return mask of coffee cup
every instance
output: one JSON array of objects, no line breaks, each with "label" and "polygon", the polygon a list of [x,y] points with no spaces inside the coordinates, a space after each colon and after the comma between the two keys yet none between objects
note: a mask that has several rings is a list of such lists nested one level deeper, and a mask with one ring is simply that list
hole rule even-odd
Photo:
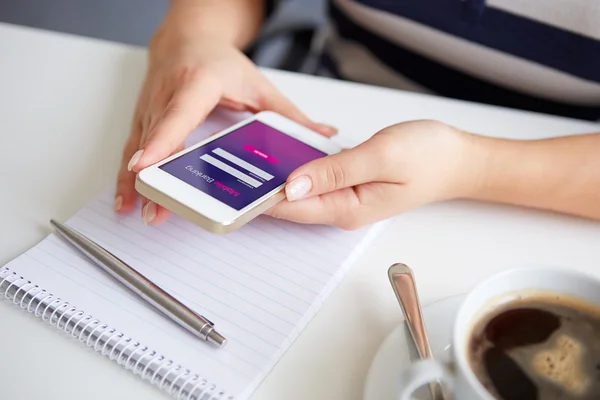
[{"label": "coffee cup", "polygon": [[[600,327],[600,280],[587,274],[561,268],[541,267],[531,267],[508,270],[495,275],[478,284],[464,299],[453,321],[450,360],[446,365],[434,359],[422,360],[414,363],[399,377],[398,400],[411,400],[415,391],[426,384],[439,382],[450,397],[462,400],[494,400],[500,398],[510,398],[510,390],[517,390],[519,385],[511,375],[502,388],[502,375],[514,367],[515,373],[524,374],[523,390],[562,393],[566,396],[553,398],[569,398],[569,391],[575,391],[584,398],[600,398],[598,379],[600,360],[586,359],[597,356],[600,349],[600,339],[597,331]],[[576,313],[576,317],[571,319],[562,315],[571,312]],[[487,354],[501,354],[499,359]],[[493,363],[506,361],[508,366]],[[542,322],[533,318],[547,318]],[[591,350],[584,347],[594,345]],[[535,396],[541,400],[545,396]],[[479,348],[486,348],[484,353]]]}]

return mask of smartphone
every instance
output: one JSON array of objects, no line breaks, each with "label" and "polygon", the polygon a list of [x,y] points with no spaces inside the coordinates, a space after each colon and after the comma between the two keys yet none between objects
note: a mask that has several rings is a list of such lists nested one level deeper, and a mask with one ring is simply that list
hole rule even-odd
[{"label": "smartphone", "polygon": [[284,187],[289,174],[302,165],[312,160],[339,152],[341,148],[329,139],[278,114],[271,112],[261,112],[225,130],[158,163],[144,169],[137,175],[135,187],[141,195],[213,233],[224,234],[234,231],[285,198]]}]

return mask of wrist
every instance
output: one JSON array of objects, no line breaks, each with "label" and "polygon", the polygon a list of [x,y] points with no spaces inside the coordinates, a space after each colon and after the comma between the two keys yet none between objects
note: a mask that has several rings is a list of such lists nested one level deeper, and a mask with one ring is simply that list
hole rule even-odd
[{"label": "wrist", "polygon": [[549,188],[546,184],[544,167],[549,165],[544,160],[538,159],[536,148],[538,141],[532,141],[500,139],[480,136],[473,136],[473,152],[479,171],[471,191],[467,197],[474,200],[530,206],[531,199],[547,197]]},{"label": "wrist", "polygon": [[166,47],[183,43],[194,43],[200,40],[208,43],[234,47],[241,49],[253,41],[259,31],[262,20],[262,8],[257,6],[263,1],[247,0],[243,2],[222,0],[173,0],[161,24],[152,38],[149,46],[150,50],[159,50]]},{"label": "wrist", "polygon": [[451,162],[445,168],[449,176],[447,181],[447,185],[443,194],[443,199],[471,199],[476,197],[485,183],[485,172],[490,150],[489,144],[485,142],[483,137],[452,127],[449,127],[453,139],[451,143],[444,143],[444,147],[452,152]]},{"label": "wrist", "polygon": [[235,32],[230,29],[218,29],[215,25],[215,20],[204,21],[207,17],[197,10],[195,6],[189,6],[178,3],[174,3],[167,13],[164,19],[152,37],[148,46],[151,53],[161,53],[175,47],[179,47],[191,42],[197,42],[200,40],[207,40],[213,42],[221,42],[225,45],[235,46]]},{"label": "wrist", "polygon": [[461,158],[461,169],[459,175],[463,178],[460,188],[459,198],[468,199],[477,199],[486,188],[489,183],[490,175],[490,158],[493,153],[493,145],[489,140],[489,138],[475,134],[466,132],[462,132],[463,136],[463,142]]}]

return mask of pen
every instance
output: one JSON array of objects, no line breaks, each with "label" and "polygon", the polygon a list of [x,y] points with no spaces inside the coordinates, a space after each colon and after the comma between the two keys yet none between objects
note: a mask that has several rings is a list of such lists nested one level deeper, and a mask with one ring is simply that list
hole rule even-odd
[{"label": "pen", "polygon": [[110,252],[75,230],[54,220],[50,220],[51,224],[60,235],[97,265],[129,289],[156,308],[175,322],[196,336],[222,348],[228,341],[214,329],[214,324],[204,317],[191,310]]}]

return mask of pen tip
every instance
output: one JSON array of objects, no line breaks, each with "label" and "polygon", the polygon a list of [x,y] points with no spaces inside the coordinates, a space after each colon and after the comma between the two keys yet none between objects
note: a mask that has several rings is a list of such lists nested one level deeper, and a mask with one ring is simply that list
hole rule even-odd
[{"label": "pen tip", "polygon": [[214,330],[212,330],[208,333],[207,337],[207,341],[208,341],[220,347],[224,347],[227,343],[227,339]]}]

